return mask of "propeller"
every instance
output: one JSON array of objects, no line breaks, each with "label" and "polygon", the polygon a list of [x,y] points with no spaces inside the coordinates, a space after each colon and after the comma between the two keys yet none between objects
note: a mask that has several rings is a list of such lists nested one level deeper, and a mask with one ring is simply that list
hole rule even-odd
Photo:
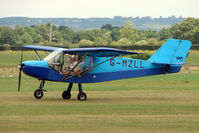
[{"label": "propeller", "polygon": [[23,56],[23,50],[21,50],[21,56],[20,65],[18,66],[19,70],[19,74],[18,83],[18,93],[20,91],[21,79],[21,72],[23,68],[24,65],[22,64]]}]

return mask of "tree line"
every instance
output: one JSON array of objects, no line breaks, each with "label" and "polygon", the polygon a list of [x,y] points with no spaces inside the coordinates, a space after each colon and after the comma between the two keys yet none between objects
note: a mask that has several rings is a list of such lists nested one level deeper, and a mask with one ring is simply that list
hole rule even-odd
[{"label": "tree line", "polygon": [[174,25],[169,28],[164,28],[160,31],[150,30],[139,30],[135,29],[135,25],[132,21],[128,21],[123,25],[121,27],[113,26],[110,24],[101,25],[103,26],[99,29],[95,29],[81,30],[75,31],[70,28],[66,26],[57,26],[50,23],[38,25],[30,26],[21,26],[17,25],[13,28],[5,26],[0,26],[0,45],[7,47],[18,45],[32,44],[33,45],[58,45],[68,47],[72,47],[95,46],[133,46],[131,45],[137,46],[146,45],[153,46],[162,44],[166,39],[172,38],[189,40],[195,44],[199,44],[199,19],[195,18],[186,18],[182,23],[178,23]]}]

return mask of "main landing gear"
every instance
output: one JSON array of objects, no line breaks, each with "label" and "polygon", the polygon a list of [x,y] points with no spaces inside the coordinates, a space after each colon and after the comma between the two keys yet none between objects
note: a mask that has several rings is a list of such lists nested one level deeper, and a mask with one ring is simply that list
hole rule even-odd
[{"label": "main landing gear", "polygon": [[[34,92],[34,96],[36,99],[40,99],[42,98],[44,94],[43,91],[47,91],[43,89],[45,82],[45,80],[42,80],[40,84],[39,89],[35,90]],[[70,82],[67,90],[65,91],[63,91],[62,96],[62,98],[66,100],[71,98],[71,92],[73,85],[74,84]],[[77,99],[81,101],[83,101],[87,99],[87,97],[86,93],[83,92],[82,88],[82,84],[78,83],[80,84],[78,84],[79,92],[77,96]]]},{"label": "main landing gear", "polygon": [[87,99],[87,97],[86,93],[84,93],[82,89],[82,85],[80,83],[78,84],[79,90],[79,94],[77,95],[77,99],[83,101]]},{"label": "main landing gear", "polygon": [[[84,93],[82,89],[82,85],[80,83],[78,84],[79,90],[79,94],[77,95],[77,99],[81,101],[83,101],[87,99],[87,97],[86,93]],[[65,99],[70,99],[71,97],[71,91],[73,84],[74,83],[69,83],[68,89],[62,93],[62,98]]]},{"label": "main landing gear", "polygon": [[34,95],[35,98],[40,99],[43,97],[43,91],[47,91],[42,89],[44,87],[45,81],[43,79],[40,84],[39,89],[35,90]]},{"label": "main landing gear", "polygon": [[71,91],[73,84],[74,83],[69,83],[68,89],[65,91],[63,91],[62,96],[63,99],[70,99],[71,97]]}]

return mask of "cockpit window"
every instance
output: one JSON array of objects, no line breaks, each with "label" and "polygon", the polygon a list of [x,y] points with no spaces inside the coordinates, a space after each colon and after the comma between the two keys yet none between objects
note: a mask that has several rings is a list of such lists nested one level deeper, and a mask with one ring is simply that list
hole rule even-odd
[{"label": "cockpit window", "polygon": [[43,60],[48,61],[49,64],[54,64],[62,62],[61,61],[61,60],[63,53],[61,49],[57,49],[59,50],[56,50],[43,59]]},{"label": "cockpit window", "polygon": [[47,61],[50,67],[55,70],[61,74],[66,75],[68,74],[73,75],[80,73],[86,69],[87,69],[92,66],[91,65],[93,61],[92,62],[92,57],[88,56],[84,57],[83,61],[79,59],[83,58],[83,56],[82,55],[72,54],[63,53],[62,49],[57,49],[59,50],[56,50],[43,59],[43,60]]}]

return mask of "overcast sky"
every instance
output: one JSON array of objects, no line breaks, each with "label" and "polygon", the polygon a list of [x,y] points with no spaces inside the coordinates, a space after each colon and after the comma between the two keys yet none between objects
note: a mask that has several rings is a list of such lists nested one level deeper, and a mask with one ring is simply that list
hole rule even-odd
[{"label": "overcast sky", "polygon": [[161,16],[166,17],[173,15],[179,17],[179,16],[186,17],[195,17],[199,18],[199,0],[0,0],[0,17],[22,16],[27,17],[78,17],[82,18],[95,17],[111,17],[115,16],[134,17],[139,16],[141,17],[146,16],[157,17]]}]

